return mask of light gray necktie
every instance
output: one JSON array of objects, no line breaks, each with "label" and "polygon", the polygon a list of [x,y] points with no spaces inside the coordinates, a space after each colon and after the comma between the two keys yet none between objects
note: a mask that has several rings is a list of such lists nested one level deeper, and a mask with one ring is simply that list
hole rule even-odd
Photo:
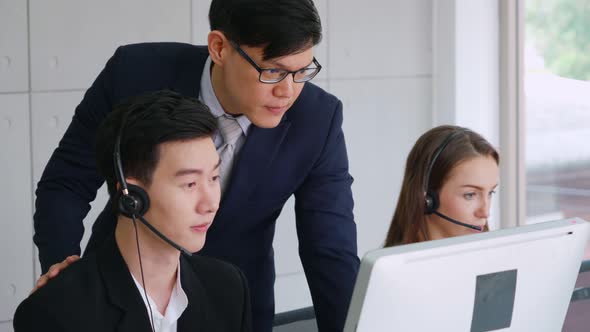
[{"label": "light gray necktie", "polygon": [[217,151],[219,153],[221,160],[220,170],[221,192],[224,193],[230,177],[235,153],[236,143],[242,134],[242,130],[235,118],[224,115],[218,118],[219,131],[224,141]]}]

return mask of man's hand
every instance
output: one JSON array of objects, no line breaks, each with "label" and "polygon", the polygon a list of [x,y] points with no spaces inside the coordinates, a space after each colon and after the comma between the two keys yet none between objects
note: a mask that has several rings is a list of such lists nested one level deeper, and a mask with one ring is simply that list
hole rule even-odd
[{"label": "man's hand", "polygon": [[53,265],[49,268],[48,272],[40,276],[36,283],[36,285],[30,294],[34,293],[37,290],[42,287],[51,279],[55,277],[63,270],[73,263],[81,258],[77,255],[72,255],[67,257],[63,262],[57,263]]}]

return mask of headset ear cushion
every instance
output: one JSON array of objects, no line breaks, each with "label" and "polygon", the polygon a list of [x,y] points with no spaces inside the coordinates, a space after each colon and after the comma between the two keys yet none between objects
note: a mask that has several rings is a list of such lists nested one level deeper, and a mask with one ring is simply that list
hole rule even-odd
[{"label": "headset ear cushion", "polygon": [[119,212],[127,217],[132,218],[133,215],[138,216],[142,216],[148,211],[150,204],[149,196],[145,190],[138,186],[130,184],[127,185],[128,189],[129,195],[119,194],[118,203],[118,208]]},{"label": "headset ear cushion", "polygon": [[439,206],[439,198],[437,193],[431,190],[429,190],[425,196],[425,202],[426,214],[431,214],[438,210]]}]

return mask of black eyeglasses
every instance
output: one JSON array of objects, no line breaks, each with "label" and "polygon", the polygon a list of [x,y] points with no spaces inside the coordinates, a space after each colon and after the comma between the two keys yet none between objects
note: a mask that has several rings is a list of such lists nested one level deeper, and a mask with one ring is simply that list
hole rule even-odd
[{"label": "black eyeglasses", "polygon": [[259,81],[263,83],[274,84],[282,81],[286,77],[291,74],[295,83],[303,83],[311,80],[319,73],[322,67],[317,60],[313,57],[313,63],[316,67],[308,67],[300,69],[296,71],[289,71],[284,69],[274,68],[262,68],[257,65],[252,58],[245,53],[240,47],[239,45],[234,42],[230,42],[240,55],[254,67],[259,73]]}]

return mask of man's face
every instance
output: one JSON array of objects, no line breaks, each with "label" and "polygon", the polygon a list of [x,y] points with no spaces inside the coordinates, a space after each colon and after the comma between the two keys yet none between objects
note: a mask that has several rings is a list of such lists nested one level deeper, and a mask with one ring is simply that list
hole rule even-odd
[{"label": "man's face", "polygon": [[[227,54],[222,68],[218,68],[222,81],[216,86],[221,86],[223,91],[215,91],[224,110],[229,113],[246,115],[250,121],[258,127],[267,128],[276,127],[285,113],[293,104],[301,92],[305,83],[294,83],[291,73],[279,83],[271,84],[259,82],[259,72],[233,47],[227,49]],[[245,53],[260,67],[264,69],[285,69],[289,71],[296,71],[313,65],[313,51],[311,47],[299,53],[263,61],[263,47],[256,47],[240,46]],[[214,76],[214,89],[216,85]]]},{"label": "man's face", "polygon": [[219,158],[212,139],[207,137],[183,141],[178,141],[163,143],[159,146],[159,160],[152,177],[152,183],[146,190],[150,197],[150,207],[145,216],[154,226],[173,241],[192,252],[197,252],[203,247],[208,229],[211,224],[218,209],[220,200],[219,167]]}]

